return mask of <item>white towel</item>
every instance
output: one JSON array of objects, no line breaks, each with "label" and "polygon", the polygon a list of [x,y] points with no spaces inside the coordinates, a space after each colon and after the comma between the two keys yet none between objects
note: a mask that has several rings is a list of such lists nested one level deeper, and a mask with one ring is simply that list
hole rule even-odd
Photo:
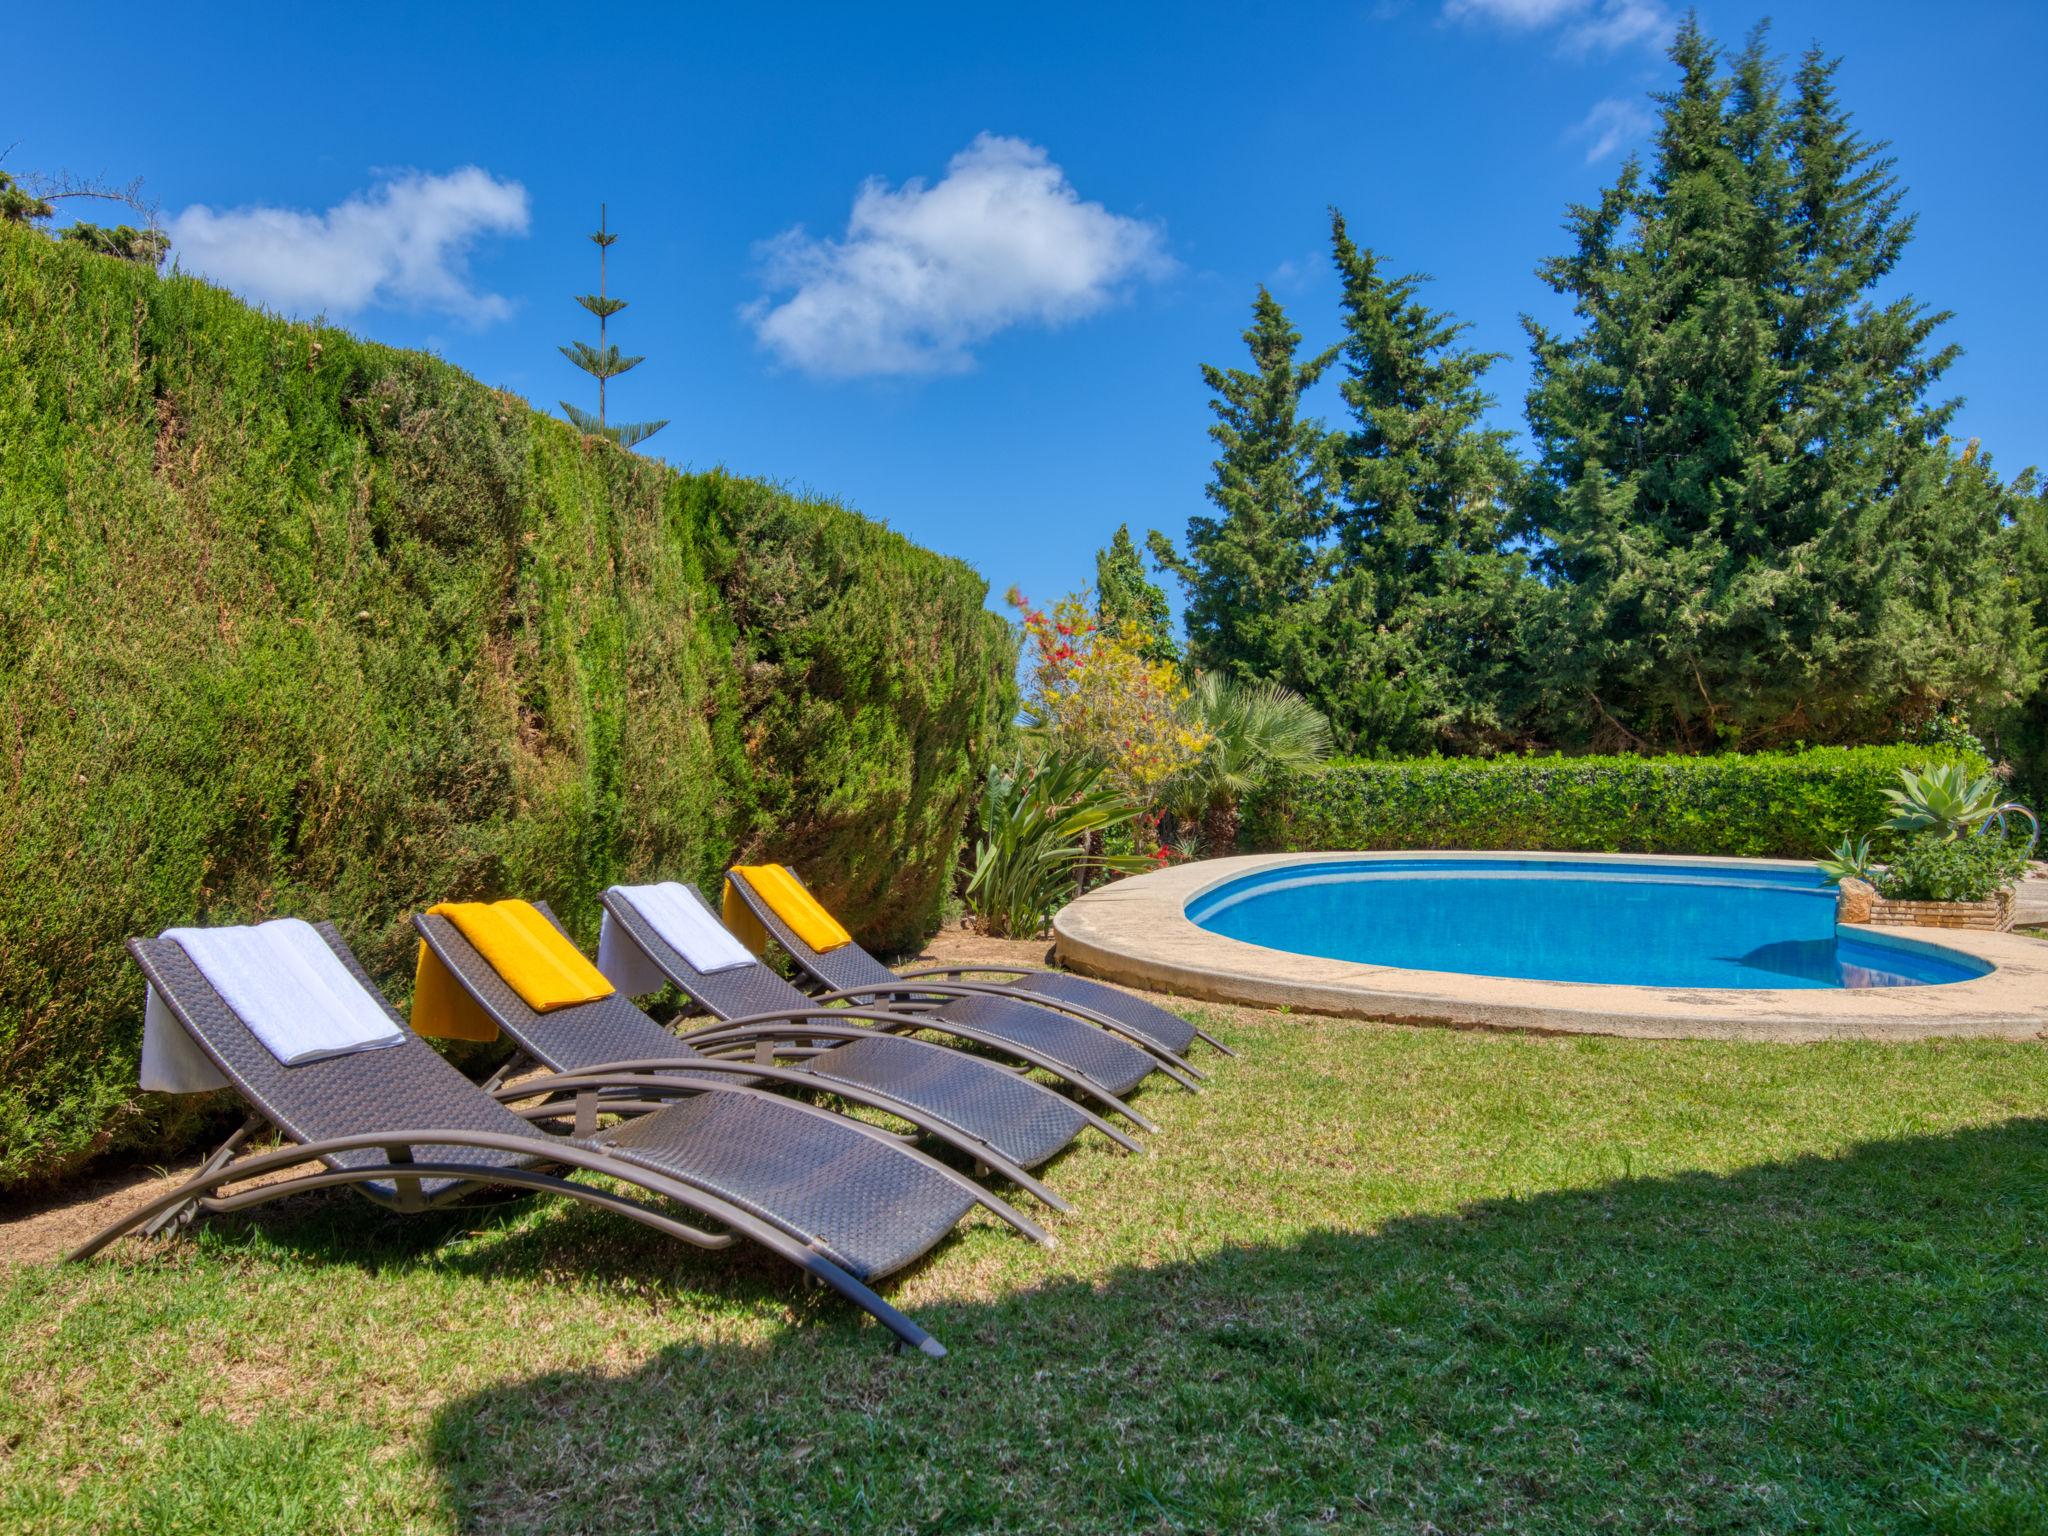
[{"label": "white towel", "polygon": [[360,1051],[401,1045],[406,1037],[380,1004],[350,973],[313,927],[298,919],[280,919],[254,926],[171,929],[162,936],[178,943],[223,1000],[281,1063],[294,1065]]},{"label": "white towel", "polygon": [[[698,971],[707,974],[759,963],[755,956],[724,927],[695,893],[675,882],[610,889],[624,898],[651,928]],[[598,968],[626,996],[637,996],[659,990],[667,980],[623,927],[607,911],[601,926]]]},{"label": "white towel", "polygon": [[148,986],[138,1086],[144,1091],[177,1094],[198,1093],[229,1086],[229,1080],[191,1037],[154,986]]}]

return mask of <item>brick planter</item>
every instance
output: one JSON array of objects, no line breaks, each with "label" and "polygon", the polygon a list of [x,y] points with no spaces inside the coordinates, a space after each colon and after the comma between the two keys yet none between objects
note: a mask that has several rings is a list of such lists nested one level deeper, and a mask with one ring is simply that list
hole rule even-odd
[{"label": "brick planter", "polygon": [[1972,902],[1894,901],[1872,894],[1868,901],[1868,916],[1852,917],[1844,914],[1851,904],[1847,895],[1838,898],[1838,921],[1859,921],[1878,926],[1921,926],[1942,928],[2008,931],[2013,927],[2014,893],[2008,888],[1991,900]]}]

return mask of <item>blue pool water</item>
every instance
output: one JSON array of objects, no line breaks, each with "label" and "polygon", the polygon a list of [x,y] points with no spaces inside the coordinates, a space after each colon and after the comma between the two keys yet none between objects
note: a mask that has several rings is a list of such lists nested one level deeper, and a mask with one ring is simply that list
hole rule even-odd
[{"label": "blue pool water", "polygon": [[1475,860],[1422,856],[1395,859],[1321,862],[1265,870],[1202,893],[1185,910],[1197,926],[1250,943],[1308,955],[1413,969],[1532,979],[1691,988],[1802,989],[1887,987],[1944,984],[1987,974],[1993,967],[1958,952],[1903,940],[1887,941],[1835,926],[1835,893],[1813,869],[1558,860],[1531,856]]}]

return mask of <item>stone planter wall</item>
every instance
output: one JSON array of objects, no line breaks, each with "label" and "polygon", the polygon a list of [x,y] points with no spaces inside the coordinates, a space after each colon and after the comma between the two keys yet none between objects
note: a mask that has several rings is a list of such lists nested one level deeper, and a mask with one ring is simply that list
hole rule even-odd
[{"label": "stone planter wall", "polygon": [[2008,931],[2013,927],[2014,897],[2010,889],[2000,892],[1995,899],[1975,902],[1895,901],[1877,895],[1869,885],[1859,881],[1843,880],[1838,891],[1837,921],[1845,923],[1885,926],[1921,926],[1942,928]]}]

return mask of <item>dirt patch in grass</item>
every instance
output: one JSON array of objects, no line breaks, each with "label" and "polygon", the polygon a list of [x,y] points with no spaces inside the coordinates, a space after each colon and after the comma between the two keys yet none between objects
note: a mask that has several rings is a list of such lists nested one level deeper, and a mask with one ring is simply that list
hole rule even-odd
[{"label": "dirt patch in grass", "polygon": [[0,1268],[16,1265],[54,1262],[122,1215],[169,1191],[195,1171],[204,1158],[195,1155],[170,1165],[132,1166],[104,1171],[32,1200],[11,1201],[0,1206]]}]

